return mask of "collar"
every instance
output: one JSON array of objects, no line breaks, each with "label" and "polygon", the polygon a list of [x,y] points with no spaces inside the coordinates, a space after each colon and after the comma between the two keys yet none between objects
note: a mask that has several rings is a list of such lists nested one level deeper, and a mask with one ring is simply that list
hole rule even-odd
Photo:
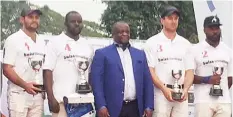
[{"label": "collar", "polygon": [[222,44],[222,42],[220,41],[218,46],[214,47],[209,44],[206,40],[207,39],[204,40],[200,43],[206,47],[211,48],[219,48]]},{"label": "collar", "polygon": [[175,38],[172,40],[165,36],[167,35],[164,34],[164,30],[163,29],[160,33],[160,34],[163,40],[164,39],[166,41],[176,42],[178,39],[178,34],[176,32]]},{"label": "collar", "polygon": [[126,44],[120,44],[114,41],[113,44],[117,47],[123,48],[121,49],[124,51],[127,49],[125,48],[130,48],[131,46],[131,44],[130,43]]},{"label": "collar", "polygon": [[[30,39],[32,38],[30,37],[21,29],[20,28],[19,32],[22,36]],[[36,39],[38,39],[38,34],[36,32]]]},{"label": "collar", "polygon": [[[65,37],[67,38],[65,39],[68,39],[70,41],[76,41],[74,39],[69,37],[69,36],[64,33],[66,32],[62,32],[61,35]],[[77,41],[81,40],[82,38],[80,35],[79,38]]]}]

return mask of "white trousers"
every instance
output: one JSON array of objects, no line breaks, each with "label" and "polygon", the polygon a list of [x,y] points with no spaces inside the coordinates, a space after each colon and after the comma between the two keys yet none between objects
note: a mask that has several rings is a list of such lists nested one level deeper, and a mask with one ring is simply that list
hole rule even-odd
[{"label": "white trousers", "polygon": [[166,99],[161,90],[155,89],[154,106],[154,108],[153,117],[188,117],[188,100],[187,100],[183,102],[170,102]]},{"label": "white trousers", "polygon": [[20,91],[10,91],[12,92],[8,92],[8,103],[9,113],[10,117],[42,117],[43,113],[44,105],[44,100],[41,93],[37,93],[39,94],[33,96],[33,95],[26,93],[28,92]]},{"label": "white trousers", "polygon": [[229,103],[197,103],[199,104],[195,104],[195,117],[231,117],[231,104]]}]

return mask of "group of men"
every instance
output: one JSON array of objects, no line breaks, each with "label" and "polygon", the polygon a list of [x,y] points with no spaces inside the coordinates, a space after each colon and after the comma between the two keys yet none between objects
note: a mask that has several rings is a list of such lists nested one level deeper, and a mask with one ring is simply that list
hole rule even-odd
[{"label": "group of men", "polygon": [[[221,24],[218,16],[210,16],[205,18],[204,23],[204,32],[206,35],[206,39],[196,45],[192,45],[184,38],[176,33],[180,16],[180,11],[171,5],[165,8],[160,20],[163,27],[161,32],[153,36],[147,40],[142,51],[133,47],[129,44],[130,34],[130,27],[126,22],[122,21],[117,22],[113,25],[112,32],[113,44],[95,51],[93,49],[84,38],[80,37],[80,33],[83,27],[81,15],[74,10],[66,14],[64,24],[66,28],[64,32],[49,41],[45,49],[45,42],[36,34],[39,24],[41,11],[29,8],[23,10],[20,19],[22,26],[20,30],[7,38],[4,46],[3,73],[9,80],[7,96],[9,113],[10,117],[41,117],[43,113],[44,95],[34,77],[36,72],[43,81],[47,95],[49,108],[52,113],[52,117],[67,117],[63,101],[63,97],[75,93],[75,87],[81,76],[77,71],[76,61],[80,57],[86,58],[91,64],[89,68],[90,73],[89,78],[93,91],[95,102],[95,107],[98,117],[188,117],[188,100],[187,102],[189,88],[194,84],[195,106],[195,117],[231,117],[231,100],[229,92],[232,82],[232,62],[231,49],[226,46],[221,40]],[[215,96],[208,94],[213,85],[220,85],[222,90],[222,96]],[[174,87],[174,82],[177,82],[182,95],[179,100],[173,99]],[[33,59],[39,61],[39,68],[37,73],[31,64]],[[221,74],[212,71],[215,67],[221,68]],[[173,74],[173,72],[178,70],[179,80]]]}]

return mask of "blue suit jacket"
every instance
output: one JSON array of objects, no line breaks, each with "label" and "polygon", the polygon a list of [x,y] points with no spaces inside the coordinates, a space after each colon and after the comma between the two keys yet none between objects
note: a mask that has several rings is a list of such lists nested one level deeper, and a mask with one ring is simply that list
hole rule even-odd
[{"label": "blue suit jacket", "polygon": [[[95,98],[95,107],[97,111],[103,106],[107,107],[110,117],[118,117],[120,113],[122,106],[124,94],[124,75],[123,68],[121,62],[120,57],[117,50],[116,45],[113,44],[111,45],[101,49],[96,50],[95,53],[91,67],[90,79],[93,90],[93,91]],[[140,115],[142,116],[144,112],[145,109],[148,108],[153,109],[154,107],[154,89],[153,85],[152,80],[144,51],[131,47],[129,47],[130,54],[131,54],[133,70],[136,87],[136,97],[138,101],[138,106]]]}]

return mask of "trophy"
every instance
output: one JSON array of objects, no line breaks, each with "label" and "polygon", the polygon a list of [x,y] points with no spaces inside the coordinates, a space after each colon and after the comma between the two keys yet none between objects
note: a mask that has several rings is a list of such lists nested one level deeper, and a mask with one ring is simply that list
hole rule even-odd
[{"label": "trophy", "polygon": [[[223,92],[221,87],[220,84],[213,84],[213,86],[211,87],[209,95],[214,96],[223,96]],[[213,70],[213,74],[216,75],[220,75],[220,77],[223,73],[224,69],[223,67],[214,67]]]},{"label": "trophy", "polygon": [[76,65],[75,66],[76,66],[77,69],[80,74],[80,81],[77,85],[76,83],[76,93],[85,94],[90,93],[92,90],[90,85],[87,81],[86,74],[86,70],[88,69],[89,65],[89,61],[86,59],[80,59],[82,60],[78,60],[77,63],[78,64],[76,64],[76,60],[74,61]]},{"label": "trophy", "polygon": [[45,89],[43,83],[42,77],[40,76],[40,72],[43,62],[44,61],[40,59],[30,58],[28,60],[29,65],[35,73],[35,76],[33,80],[35,81],[36,85],[33,85],[36,87],[40,89],[41,89],[42,92],[45,92]]},{"label": "trophy", "polygon": [[181,100],[182,98],[182,93],[180,88],[182,87],[179,87],[178,82],[179,78],[180,79],[182,75],[182,70],[174,70],[173,68],[172,72],[172,76],[175,80],[175,82],[173,86],[173,90],[172,95],[173,100]]}]

